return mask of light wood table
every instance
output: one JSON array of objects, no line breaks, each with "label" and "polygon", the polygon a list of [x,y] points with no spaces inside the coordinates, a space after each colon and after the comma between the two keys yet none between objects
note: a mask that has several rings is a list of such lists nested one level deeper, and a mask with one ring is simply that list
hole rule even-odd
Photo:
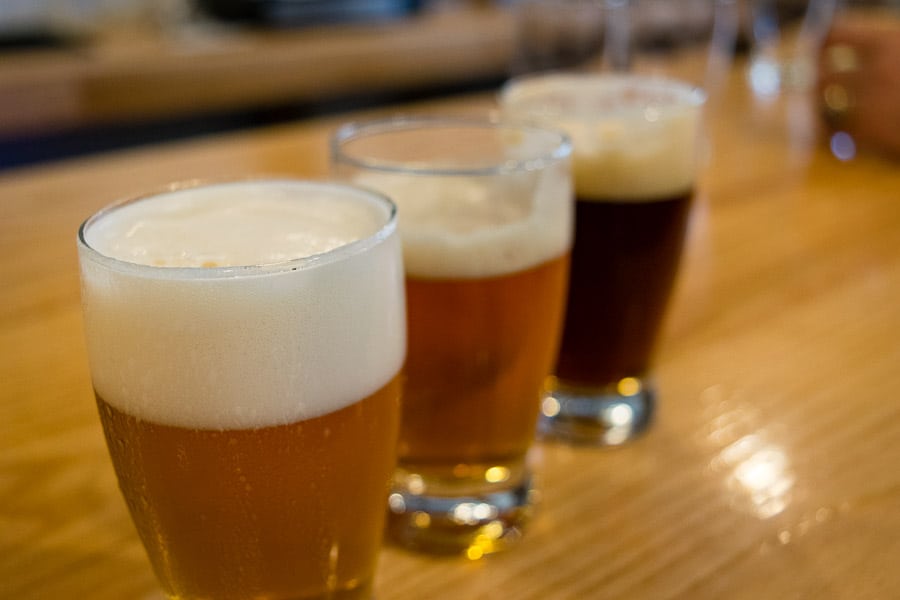
[{"label": "light wood table", "polygon": [[[659,357],[660,408],[650,433],[629,445],[615,450],[538,445],[536,455],[543,493],[539,512],[518,548],[479,561],[419,556],[394,548],[384,550],[376,579],[379,600],[450,599],[708,598],[713,599],[886,599],[900,595],[900,167],[868,155],[845,163],[830,156],[804,98],[790,97],[766,104],[752,99],[738,70],[709,117],[711,157],[692,219],[687,252]],[[158,599],[159,592],[116,485],[93,402],[82,336],[74,231],[82,219],[109,202],[179,179],[266,174],[317,176],[327,172],[326,141],[338,118],[100,156],[0,174],[0,574],[0,599]],[[482,112],[493,106],[491,96],[414,107],[428,112]]]}]

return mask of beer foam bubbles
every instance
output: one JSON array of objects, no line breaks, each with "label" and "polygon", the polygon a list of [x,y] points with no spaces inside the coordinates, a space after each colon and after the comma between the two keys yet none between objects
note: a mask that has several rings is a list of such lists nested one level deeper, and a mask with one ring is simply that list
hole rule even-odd
[{"label": "beer foam bubbles", "polygon": [[554,74],[525,77],[510,82],[500,95],[504,114],[517,118],[549,123],[566,131],[573,140],[573,161],[576,194],[579,199],[604,199],[646,201],[683,194],[692,188],[696,172],[701,111],[705,98],[702,92],[685,84],[671,80],[639,76]]},{"label": "beer foam bubbles", "polygon": [[425,278],[466,278],[499,276],[531,268],[567,252],[572,240],[572,191],[569,161],[561,160],[540,170],[495,175],[426,175],[390,172],[364,171],[355,174],[354,181],[360,185],[377,189],[389,196],[398,205],[398,223],[403,242],[405,267],[408,275]]},{"label": "beer foam bubbles", "polygon": [[85,224],[79,246],[86,335],[95,392],[109,404],[138,418],[164,424],[201,429],[242,429],[290,423],[332,412],[367,397],[388,383],[400,369],[405,355],[405,319],[402,264],[389,203],[368,192],[334,184],[284,180],[230,183],[176,191],[138,200],[100,213]]},{"label": "beer foam bubbles", "polygon": [[120,207],[92,225],[84,234],[88,244],[103,255],[133,263],[166,267],[220,267],[273,264],[325,252],[375,233],[383,224],[383,217],[369,206],[329,197],[327,193],[305,190],[301,202],[296,197],[298,191],[286,183],[268,183],[216,185],[171,192],[165,202],[138,201]]}]

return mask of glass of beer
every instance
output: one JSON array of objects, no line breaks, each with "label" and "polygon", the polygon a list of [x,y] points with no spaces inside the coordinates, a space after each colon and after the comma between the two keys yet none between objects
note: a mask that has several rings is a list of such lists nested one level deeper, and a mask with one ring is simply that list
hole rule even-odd
[{"label": "glass of beer", "polygon": [[544,379],[554,365],[562,322],[572,230],[572,197],[569,138],[556,130],[465,119],[401,118],[343,126],[333,138],[332,155],[336,175],[383,192],[397,202],[406,273],[409,349],[405,369],[398,465],[389,502],[388,529],[391,538],[404,546],[431,552],[463,552],[474,558],[506,547],[518,537],[533,507],[532,479],[526,456],[534,438]]},{"label": "glass of beer", "polygon": [[342,184],[288,180],[261,180],[178,187],[104,208],[81,225],[78,236],[85,332],[96,401],[119,485],[162,588],[169,597],[183,599],[313,598],[370,599],[378,549],[383,535],[384,509],[396,455],[401,370],[406,348],[402,257],[393,204],[382,195]]},{"label": "glass of beer", "polygon": [[570,133],[574,148],[574,182],[576,193],[576,229],[572,255],[571,276],[562,346],[542,405],[541,434],[573,442],[606,445],[622,444],[646,428],[653,413],[656,393],[651,374],[654,349],[676,277],[695,185],[700,119],[705,97],[701,90],[675,80],[634,75],[598,75],[554,74],[511,80],[500,93],[503,113],[550,123]]}]

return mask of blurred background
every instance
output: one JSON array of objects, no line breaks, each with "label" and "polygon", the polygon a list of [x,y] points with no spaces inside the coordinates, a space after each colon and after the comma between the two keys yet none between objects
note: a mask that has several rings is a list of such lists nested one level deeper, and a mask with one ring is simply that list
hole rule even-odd
[{"label": "blurred background", "polygon": [[[78,155],[298,119],[383,104],[495,89],[509,76],[535,70],[576,67],[599,56],[611,62],[626,60],[605,48],[625,26],[596,13],[625,5],[621,0],[183,0],[1,0],[0,5],[0,170]],[[640,0],[653,9],[639,15],[642,28],[634,36],[645,48],[668,53],[694,30],[714,31],[704,16],[712,4],[718,6],[717,33],[728,42],[722,52],[726,63],[734,51],[747,51],[752,35],[748,6],[761,3],[783,15],[802,19],[807,2],[796,0],[695,0],[696,10],[673,10],[667,1]],[[775,86],[769,73],[763,84]]]},{"label": "blurred background", "polygon": [[496,86],[506,71],[513,32],[507,15],[486,2],[434,0],[1,0],[0,5],[0,169],[93,152],[301,118],[335,111]]}]

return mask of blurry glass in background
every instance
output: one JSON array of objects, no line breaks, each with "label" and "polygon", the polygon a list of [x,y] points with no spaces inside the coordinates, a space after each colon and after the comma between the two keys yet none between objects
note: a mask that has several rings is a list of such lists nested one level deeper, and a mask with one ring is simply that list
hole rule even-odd
[{"label": "blurry glass in background", "polygon": [[583,67],[589,63],[596,65],[599,61],[612,70],[624,70],[628,64],[628,28],[626,0],[524,0],[515,6],[516,30],[516,45],[511,68],[513,75],[539,71]]},{"label": "blurry glass in background", "polygon": [[806,91],[812,86],[816,78],[816,56],[830,25],[839,0],[747,0],[746,25],[749,29],[749,38],[751,46],[748,79],[752,89],[757,95],[765,96],[791,90]]},{"label": "blurry glass in background", "polygon": [[733,59],[739,26],[739,9],[737,0],[630,0],[631,44],[631,71],[640,74],[672,77],[702,88],[712,97],[727,75]]},{"label": "blurry glass in background", "polygon": [[390,537],[408,547],[435,552],[464,552],[472,559],[504,548],[519,537],[533,505],[531,475],[526,455],[534,439],[544,379],[550,373],[558,347],[564,308],[572,231],[572,192],[569,138],[554,130],[476,120],[436,119],[397,119],[347,125],[337,132],[331,149],[336,175],[387,194],[397,203],[405,263],[409,345],[404,378],[401,435],[388,524]]},{"label": "blurry glass in background", "polygon": [[516,6],[517,41],[512,70],[514,74],[551,70],[627,71],[674,77],[711,91],[719,85],[731,65],[739,26],[738,0],[527,0]]}]

